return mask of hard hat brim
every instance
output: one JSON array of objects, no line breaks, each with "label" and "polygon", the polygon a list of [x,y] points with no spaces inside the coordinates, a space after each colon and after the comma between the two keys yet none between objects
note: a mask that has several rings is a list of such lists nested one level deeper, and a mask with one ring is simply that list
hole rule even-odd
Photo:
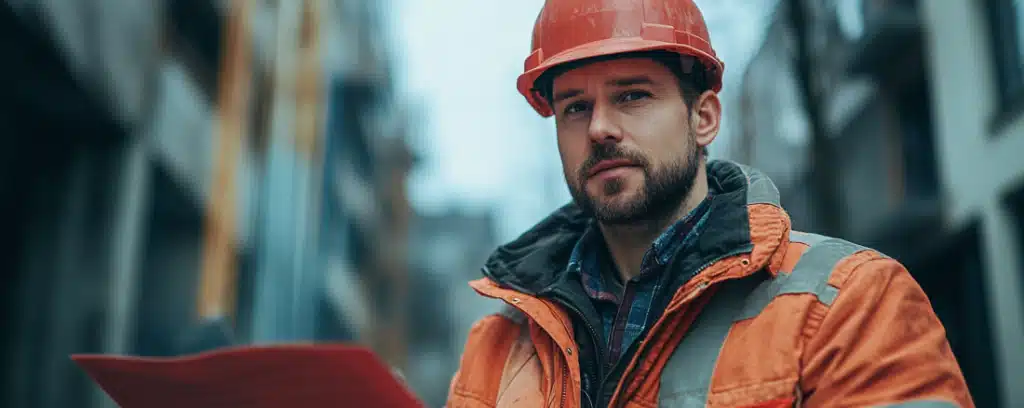
[{"label": "hard hat brim", "polygon": [[[708,69],[717,70],[717,78],[719,78],[724,68],[723,62],[716,57],[690,45],[645,39],[641,37],[616,37],[584,44],[564,51],[544,60],[534,67],[529,67],[531,60],[543,56],[531,55],[527,62],[527,70],[517,78],[517,88],[535,110],[543,117],[549,117],[553,115],[553,111],[545,99],[535,87],[535,83],[545,72],[559,65],[598,57],[637,52],[662,50],[675,52],[681,55],[686,55],[698,58]],[[716,80],[709,84],[715,93],[721,90],[721,80]]]}]

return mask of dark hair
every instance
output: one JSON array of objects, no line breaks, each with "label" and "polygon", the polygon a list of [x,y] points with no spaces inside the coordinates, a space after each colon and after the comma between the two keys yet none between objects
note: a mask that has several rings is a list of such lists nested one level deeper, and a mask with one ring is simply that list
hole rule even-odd
[{"label": "dark hair", "polygon": [[[683,100],[688,108],[692,108],[699,96],[709,89],[706,68],[697,58],[685,56],[669,51],[655,50],[657,51],[645,51],[607,55],[566,63],[555,67],[547,71],[538,78],[534,84],[534,90],[538,91],[549,105],[553,107],[553,83],[555,78],[568,71],[595,62],[631,58],[647,58],[662,64],[676,76]],[[707,156],[707,148],[701,148],[702,155]],[[684,69],[684,63],[690,65],[690,69]]]}]

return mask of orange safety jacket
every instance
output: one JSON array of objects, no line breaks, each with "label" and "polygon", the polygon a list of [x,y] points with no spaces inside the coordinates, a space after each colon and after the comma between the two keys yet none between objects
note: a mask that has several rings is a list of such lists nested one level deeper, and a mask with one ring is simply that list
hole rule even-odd
[{"label": "orange safety jacket", "polygon": [[[843,240],[793,231],[774,184],[758,171],[724,160],[708,163],[709,184],[715,193],[707,226],[698,239],[696,259],[711,259],[675,291],[663,312],[645,336],[617,384],[609,405],[616,407],[863,407],[868,406],[919,407],[974,407],[964,379],[947,341],[944,330],[924,292],[900,263],[876,251]],[[580,346],[570,310],[556,295],[558,286],[567,284],[565,261],[586,220],[571,203],[553,214],[518,239],[498,249],[485,265],[485,277],[469,284],[481,295],[506,301],[503,312],[481,318],[470,331],[459,368],[451,383],[447,408],[494,407],[591,407],[593,402],[581,396]]]}]

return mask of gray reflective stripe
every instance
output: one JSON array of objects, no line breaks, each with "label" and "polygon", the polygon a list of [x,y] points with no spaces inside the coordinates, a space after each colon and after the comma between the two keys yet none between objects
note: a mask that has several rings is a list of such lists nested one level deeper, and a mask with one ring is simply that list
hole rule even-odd
[{"label": "gray reflective stripe", "polygon": [[790,231],[789,237],[790,241],[795,242],[802,243],[811,246],[830,239],[829,237],[821,235],[810,233],[795,231]]},{"label": "gray reflective stripe", "polygon": [[778,189],[768,177],[759,171],[748,166],[736,163],[733,163],[740,168],[748,180],[747,197],[747,205],[758,204],[769,204],[777,206],[781,206],[780,194]]},{"label": "gray reflective stripe", "polygon": [[662,372],[658,406],[662,408],[697,407],[706,407],[708,392],[718,356],[732,325],[736,315],[740,310],[746,297],[756,286],[765,280],[766,274],[758,273],[750,277],[724,282],[721,290],[716,293],[702,311],[673,353]]},{"label": "gray reflective stripe", "polygon": [[502,307],[498,314],[504,316],[512,321],[517,324],[523,324],[527,318],[525,314],[518,309],[507,304]]},{"label": "gray reflective stripe", "polygon": [[866,248],[840,239],[823,237],[813,234],[791,233],[791,240],[802,239],[810,242],[810,247],[804,252],[791,273],[780,272],[776,278],[764,283],[756,289],[747,300],[742,311],[737,318],[737,321],[753,318],[760,314],[768,304],[778,296],[786,294],[815,294],[819,301],[830,306],[838,294],[838,288],[827,284],[832,271],[841,260]]},{"label": "gray reflective stripe", "polygon": [[792,274],[794,278],[789,280],[788,285],[780,294],[795,293],[815,293],[820,301],[830,306],[838,293],[838,289],[828,284],[828,280],[835,266],[843,259],[867,248],[839,239],[828,239],[808,248],[794,267]]},{"label": "gray reflective stripe", "polygon": [[706,407],[709,389],[719,354],[734,322],[756,317],[777,296],[785,294],[815,294],[822,303],[831,305],[838,294],[838,289],[828,284],[828,280],[835,266],[843,259],[866,248],[843,240],[812,234],[793,232],[790,240],[807,243],[809,247],[798,260],[791,273],[781,272],[773,279],[766,279],[767,273],[758,273],[749,277],[722,283],[722,288],[709,302],[669,359],[662,374],[659,396],[659,407]]},{"label": "gray reflective stripe", "polygon": [[959,405],[948,401],[928,400],[919,400],[917,401],[911,401],[878,406],[875,408],[956,408],[960,407]]}]

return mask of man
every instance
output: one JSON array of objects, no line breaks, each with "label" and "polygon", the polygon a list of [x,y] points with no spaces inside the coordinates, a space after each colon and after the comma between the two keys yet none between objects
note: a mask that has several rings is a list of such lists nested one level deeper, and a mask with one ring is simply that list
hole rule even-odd
[{"label": "man", "polygon": [[723,65],[711,46],[702,15],[691,0],[547,0],[534,28],[532,52],[517,86],[540,115],[554,117],[565,178],[574,200],[513,241],[497,249],[486,263],[483,278],[470,283],[480,294],[507,302],[504,312],[481,319],[470,332],[461,364],[451,384],[448,407],[776,407],[791,406],[830,407],[892,406],[935,407],[974,406],[962,375],[927,297],[900,263],[877,252],[842,240],[793,231],[773,183],[756,170],[725,161],[708,162],[704,153],[719,131],[722,109],[717,93],[721,88]]}]

